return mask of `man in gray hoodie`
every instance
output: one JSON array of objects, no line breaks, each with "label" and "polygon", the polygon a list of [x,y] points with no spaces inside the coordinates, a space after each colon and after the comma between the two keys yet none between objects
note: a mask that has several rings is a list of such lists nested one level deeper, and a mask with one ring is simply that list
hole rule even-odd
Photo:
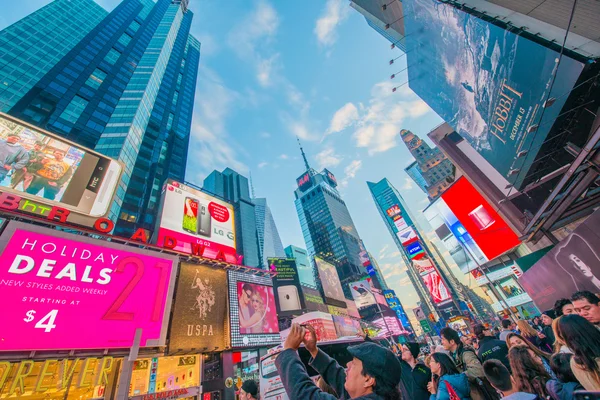
[{"label": "man in gray hoodie", "polygon": [[497,390],[502,393],[502,400],[542,400],[535,394],[523,392],[519,392],[513,389],[515,387],[514,380],[506,367],[499,361],[491,358],[483,363],[483,369],[486,377],[493,387]]},{"label": "man in gray hoodie", "polygon": [[13,134],[9,134],[5,140],[0,140],[0,182],[2,182],[11,170],[22,170],[27,164],[29,160],[29,155],[25,148],[19,144],[20,138],[18,135]]}]

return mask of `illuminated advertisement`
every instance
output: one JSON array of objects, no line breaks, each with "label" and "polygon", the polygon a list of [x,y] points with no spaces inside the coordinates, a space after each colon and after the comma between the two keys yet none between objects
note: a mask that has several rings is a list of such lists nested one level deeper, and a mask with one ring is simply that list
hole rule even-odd
[{"label": "illuminated advertisement", "polygon": [[324,173],[327,178],[329,184],[333,187],[337,187],[337,181],[333,173],[326,169],[323,170]]},{"label": "illuminated advertisement", "polygon": [[332,316],[332,317],[337,334],[338,338],[349,337],[355,338],[361,330],[360,323],[357,321],[347,317],[341,316]]},{"label": "illuminated advertisement", "polygon": [[418,238],[415,232],[412,227],[407,227],[405,230],[397,232],[396,234],[402,245],[406,245],[415,241],[419,239]]},{"label": "illuminated advertisement", "polygon": [[402,327],[399,322],[395,317],[387,316],[382,317],[384,318],[378,318],[371,323],[381,330],[375,336],[379,338],[383,337],[387,337],[391,335],[397,335],[408,334],[412,333]]},{"label": "illuminated advertisement", "polygon": [[394,224],[399,232],[401,232],[407,229],[408,228],[408,224],[406,222],[404,218],[400,217],[396,217],[394,220]]},{"label": "illuminated advertisement", "polygon": [[[410,88],[420,97],[516,188],[520,188],[527,173],[537,157],[539,149],[551,130],[583,68],[582,63],[563,55],[558,66],[559,53],[512,32],[485,21],[444,2],[433,0],[403,0],[405,34],[410,40],[407,44],[408,65],[414,65],[408,71]],[[554,105],[543,107],[546,98],[554,98]],[[518,174],[510,170],[521,170]]]},{"label": "illuminated advertisement", "polygon": [[312,181],[311,177],[310,172],[307,172],[298,178],[297,177],[297,182],[298,188],[302,191],[306,190],[312,186]]},{"label": "illuminated advertisement", "polygon": [[217,351],[223,350],[226,346],[225,340],[226,336],[225,331],[227,312],[227,294],[224,289],[227,285],[227,274],[225,270],[195,264],[181,263],[176,292],[172,321],[169,336],[169,352],[173,353],[178,351],[202,348],[213,348]]},{"label": "illuminated advertisement", "polygon": [[418,256],[422,256],[424,253],[424,251],[421,245],[417,240],[416,242],[409,244],[405,247],[405,249],[411,259],[414,258],[418,258]]},{"label": "illuminated advertisement", "polygon": [[569,298],[576,291],[586,290],[596,293],[600,292],[600,235],[598,231],[600,224],[600,212],[596,211],[576,228],[570,235],[565,238],[547,253],[520,277],[519,281],[541,311],[552,308],[555,300],[562,298]]},{"label": "illuminated advertisement", "polygon": [[427,275],[435,270],[433,263],[431,259],[427,257],[421,259],[415,260],[414,259],[411,261],[413,265],[415,270],[422,276]]},{"label": "illuminated advertisement", "polygon": [[[292,320],[293,323],[297,323],[301,325],[310,325],[314,328],[318,342],[327,341],[333,341],[338,338],[337,333],[333,319],[333,316],[327,313],[317,312],[310,312],[297,317]],[[281,342],[283,343],[289,334],[290,329],[281,332]]]},{"label": "illuminated advertisement", "polygon": [[260,395],[260,399],[267,400],[289,400],[289,398],[281,380],[281,378],[277,370],[275,362],[276,358],[281,351],[283,351],[283,346],[282,345],[269,349],[265,355],[260,358],[260,377],[259,381]]},{"label": "illuminated advertisement", "polygon": [[435,304],[440,304],[452,299],[449,291],[442,279],[436,270],[426,275],[422,276],[422,278]]},{"label": "illuminated advertisement", "polygon": [[349,284],[353,298],[358,309],[370,306],[376,304],[375,298],[371,291],[370,283],[367,280],[354,282]]},{"label": "illuminated advertisement", "polygon": [[282,316],[299,314],[306,308],[297,270],[295,259],[279,258],[268,258],[268,262],[272,270],[278,274],[273,278],[273,287],[276,294],[275,298],[277,311],[278,315]]},{"label": "illuminated advertisement", "polygon": [[359,254],[360,261],[362,265],[366,267],[366,266],[370,264],[370,260],[367,251],[361,251]]},{"label": "illuminated advertisement", "polygon": [[247,274],[236,271],[228,271],[230,316],[231,347],[243,347],[260,346],[279,343],[280,339],[273,287],[270,278]]},{"label": "illuminated advertisement", "polygon": [[386,301],[388,305],[395,313],[401,323],[406,330],[411,330],[411,326],[408,318],[403,307],[394,290],[384,290],[383,293]]},{"label": "illuminated advertisement", "polygon": [[157,244],[161,246],[166,245],[167,241],[173,239],[177,242],[174,250],[196,255],[199,251],[209,258],[220,258],[233,263],[237,263],[234,217],[234,210],[232,205],[191,187],[169,179],[165,186],[160,224],[158,228]]},{"label": "illuminated advertisement", "polygon": [[493,259],[498,256],[519,245],[520,242],[517,236],[509,227],[500,216],[475,188],[471,184],[466,178],[461,177],[449,188],[442,194],[442,198],[447,205],[478,246],[488,259]]},{"label": "illuminated advertisement", "polygon": [[121,165],[116,161],[16,119],[0,113],[0,162],[4,167],[0,169],[0,190],[17,193],[25,199],[31,199],[41,203],[55,205],[80,213],[96,217],[104,216],[109,210],[121,173]]},{"label": "illuminated advertisement", "polygon": [[399,206],[400,205],[393,205],[393,206],[387,209],[386,212],[389,217],[392,218],[398,215],[401,215],[401,210]]},{"label": "illuminated advertisement", "polygon": [[176,258],[140,250],[135,248],[20,223],[10,222],[0,238],[0,286],[4,307],[3,317],[0,321],[0,351],[25,350],[92,349],[128,348],[132,346],[136,330],[142,328],[141,346],[160,346],[165,344],[172,295],[177,266]]},{"label": "illuminated advertisement", "polygon": [[321,285],[323,289],[326,303],[337,306],[346,307],[344,294],[336,267],[335,266],[315,256],[315,261],[321,282]]},{"label": "illuminated advertisement", "polygon": [[134,363],[129,388],[129,400],[171,399],[188,398],[198,394],[200,383],[201,359],[203,358],[198,355],[184,355],[186,356],[158,357],[152,359],[148,358],[137,359]]}]

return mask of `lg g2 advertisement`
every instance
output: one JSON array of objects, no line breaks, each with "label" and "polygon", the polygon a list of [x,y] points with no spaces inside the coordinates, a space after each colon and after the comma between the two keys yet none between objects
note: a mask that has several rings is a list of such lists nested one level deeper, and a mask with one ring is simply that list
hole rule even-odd
[{"label": "lg g2 advertisement", "polygon": [[157,243],[160,247],[168,240],[173,239],[177,241],[175,250],[187,253],[194,253],[193,248],[199,246],[204,248],[203,254],[214,259],[220,251],[226,260],[232,262],[236,261],[236,252],[234,218],[234,211],[232,205],[207,194],[201,191],[175,181],[168,180],[165,186],[160,224],[158,231]]}]

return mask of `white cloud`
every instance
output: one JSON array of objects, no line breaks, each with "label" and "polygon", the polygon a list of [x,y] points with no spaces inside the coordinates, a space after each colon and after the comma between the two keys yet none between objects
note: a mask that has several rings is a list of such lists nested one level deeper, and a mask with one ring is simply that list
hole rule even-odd
[{"label": "white cloud", "polygon": [[268,162],[262,162],[258,164],[258,168],[262,169],[263,168],[267,166],[268,164]]},{"label": "white cloud", "polygon": [[354,179],[355,178],[357,173],[362,167],[362,161],[360,160],[353,160],[352,162],[345,167],[344,172],[345,175],[343,179],[339,182],[339,186],[343,188],[347,186],[349,182],[350,179]]},{"label": "white cloud", "polygon": [[336,154],[334,148],[327,148],[322,151],[315,156],[316,160],[319,166],[318,170],[319,169],[330,167],[334,167],[340,164],[342,157]]},{"label": "white cloud", "polygon": [[414,181],[409,177],[405,177],[403,186],[400,189],[409,190],[414,188]]},{"label": "white cloud", "polygon": [[283,124],[285,125],[292,135],[297,137],[302,140],[307,141],[314,141],[318,139],[318,137],[315,133],[311,131],[307,125],[307,123],[293,118],[286,114],[284,114],[281,119]]},{"label": "white cloud", "polygon": [[279,54],[276,54],[267,59],[260,59],[257,64],[257,78],[261,86],[266,87],[272,85],[272,79],[274,64],[277,60],[279,58]]},{"label": "white cloud", "polygon": [[205,32],[203,32],[194,34],[201,43],[201,58],[203,59],[207,57],[210,57],[218,53],[219,49],[219,45],[217,40],[211,35]]},{"label": "white cloud", "polygon": [[331,120],[329,128],[325,134],[325,136],[342,131],[352,125],[359,117],[358,110],[354,104],[349,102],[347,103],[336,112]]},{"label": "white cloud", "polygon": [[281,154],[278,158],[282,160],[286,160],[290,158],[289,157],[287,154]]},{"label": "white cloud", "polygon": [[340,23],[348,17],[349,13],[349,8],[347,2],[340,0],[328,0],[324,9],[320,17],[316,22],[314,32],[317,37],[319,44],[323,46],[330,46],[334,44],[337,38],[337,34],[336,29]]}]

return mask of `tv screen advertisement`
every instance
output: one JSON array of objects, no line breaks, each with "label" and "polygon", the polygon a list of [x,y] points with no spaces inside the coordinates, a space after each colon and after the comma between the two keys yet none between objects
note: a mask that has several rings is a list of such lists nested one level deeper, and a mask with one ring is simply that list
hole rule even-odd
[{"label": "tv screen advertisement", "polygon": [[178,263],[177,258],[132,247],[16,222],[10,222],[0,237],[0,285],[4,307],[3,317],[0,321],[0,351],[127,348],[132,346],[136,330],[142,328],[141,346],[165,346],[170,309]]},{"label": "tv screen advertisement", "polygon": [[518,237],[494,209],[473,186],[466,178],[461,177],[449,188],[442,194],[442,198],[447,205],[487,258],[491,260],[504,253],[512,249],[520,244]]},{"label": "tv screen advertisement", "polygon": [[174,238],[178,242],[174,250],[190,254],[194,253],[191,246],[203,246],[205,255],[214,258],[221,252],[226,260],[233,263],[237,261],[234,216],[234,210],[232,205],[206,193],[170,179],[165,184],[163,195],[163,203],[156,242],[159,246],[163,246],[167,237]]},{"label": "tv screen advertisement", "polygon": [[25,199],[30,199],[38,203],[58,206],[78,213],[95,217],[101,217],[107,214],[119,181],[122,169],[120,163],[107,157],[4,114],[0,113],[0,161],[5,168],[0,168],[0,190],[14,193]]},{"label": "tv screen advertisement", "polygon": [[401,232],[408,228],[408,224],[406,222],[404,218],[400,217],[396,217],[394,220],[394,224],[396,227],[398,232]]},{"label": "tv screen advertisement", "polygon": [[221,351],[228,347],[225,330],[228,312],[227,307],[227,293],[224,289],[227,285],[227,271],[197,264],[181,263],[169,336],[169,354],[194,349],[209,348],[216,351]]},{"label": "tv screen advertisement", "polygon": [[376,304],[376,300],[368,281],[364,280],[350,283],[349,286],[355,303],[358,309],[364,308]]},{"label": "tv screen advertisement", "polygon": [[405,246],[418,240],[418,238],[415,232],[412,227],[408,227],[402,231],[397,232],[396,234],[402,245]]},{"label": "tv screen advertisement", "polygon": [[417,240],[416,242],[409,244],[405,247],[405,249],[411,259],[416,258],[420,255],[424,255],[424,251],[421,245]]},{"label": "tv screen advertisement", "polygon": [[411,261],[415,270],[422,276],[427,275],[432,272],[436,270],[431,259],[427,257],[424,257],[424,258],[416,260],[414,259]]},{"label": "tv screen advertisement", "polygon": [[[541,144],[545,141],[583,69],[584,64],[558,52],[461,10],[457,7],[437,0],[403,0],[408,66],[409,86],[443,119],[516,188],[520,189],[529,170],[536,159]],[[543,107],[547,98],[555,99],[551,106]],[[528,151],[524,156],[517,156],[521,151]],[[511,170],[521,170],[518,174]]]},{"label": "tv screen advertisement", "polygon": [[268,258],[268,262],[272,271],[278,273],[273,279],[273,286],[275,294],[276,306],[278,315],[283,316],[297,315],[302,313],[306,308],[302,289],[300,283],[295,259],[279,258]]},{"label": "tv screen advertisement", "polygon": [[343,338],[347,337],[356,338],[361,329],[359,322],[348,317],[334,315],[332,317],[337,334],[338,338]]},{"label": "tv screen advertisement", "polygon": [[344,294],[336,267],[333,265],[315,256],[315,261],[321,283],[324,293],[326,303],[329,304],[340,307],[346,307]]},{"label": "tv screen advertisement", "polygon": [[449,291],[438,272],[434,270],[429,273],[421,276],[430,294],[432,299],[435,304],[439,304],[444,303],[452,299]]},{"label": "tv screen advertisement", "polygon": [[247,274],[236,271],[228,271],[231,347],[254,347],[280,343],[277,313],[275,303],[275,298],[272,281],[270,278]]},{"label": "tv screen advertisement", "polygon": [[387,209],[386,211],[387,215],[391,218],[401,215],[401,210],[399,206],[400,205],[393,205],[393,206]]},{"label": "tv screen advertisement", "polygon": [[310,172],[306,172],[298,178],[297,177],[297,182],[298,188],[302,191],[304,191],[312,186],[313,183],[311,177]]},{"label": "tv screen advertisement", "polygon": [[568,236],[561,241],[530,268],[524,272],[518,280],[540,310],[546,310],[552,308],[555,301],[561,298],[569,298],[576,291],[588,290],[594,293],[600,292],[600,235],[598,231],[600,224],[600,212],[597,210],[581,224]]},{"label": "tv screen advertisement", "polygon": [[327,178],[329,184],[333,187],[337,187],[337,181],[333,173],[326,169],[323,170],[324,173]]},{"label": "tv screen advertisement", "polygon": [[[309,312],[293,319],[292,322],[302,325],[310,325],[314,328],[318,342],[327,341],[335,341],[338,337],[333,318],[331,314],[319,312]],[[283,343],[289,334],[290,329],[281,332],[281,342]]]},{"label": "tv screen advertisement", "polygon": [[360,261],[362,265],[366,267],[366,266],[370,264],[370,260],[367,251],[361,251],[359,254]]}]

